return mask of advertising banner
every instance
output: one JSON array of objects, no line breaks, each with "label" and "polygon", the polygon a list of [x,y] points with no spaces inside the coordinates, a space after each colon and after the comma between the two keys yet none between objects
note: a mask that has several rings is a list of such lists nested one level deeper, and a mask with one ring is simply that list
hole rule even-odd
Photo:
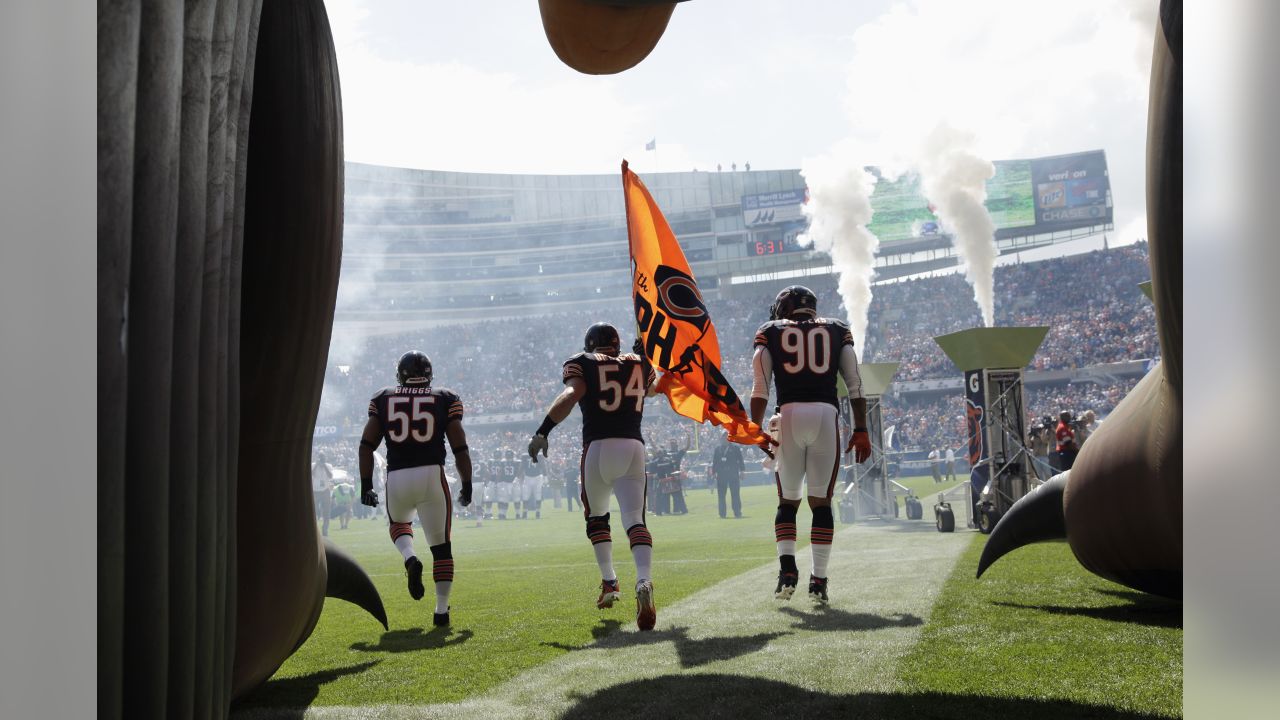
[{"label": "advertising banner", "polygon": [[805,220],[802,209],[806,196],[805,189],[794,189],[782,191],[742,196],[741,204],[745,226],[749,227]]},{"label": "advertising banner", "polygon": [[1044,232],[1113,223],[1113,212],[1105,154],[1101,151],[1059,156],[1030,160],[1032,181],[1035,187],[1036,232]]},{"label": "advertising banner", "polygon": [[985,394],[983,369],[965,371],[965,402],[968,443],[968,461],[971,469],[970,477],[974,502],[989,480],[990,464],[981,462],[988,458],[989,452],[983,430],[983,423],[985,411]]}]

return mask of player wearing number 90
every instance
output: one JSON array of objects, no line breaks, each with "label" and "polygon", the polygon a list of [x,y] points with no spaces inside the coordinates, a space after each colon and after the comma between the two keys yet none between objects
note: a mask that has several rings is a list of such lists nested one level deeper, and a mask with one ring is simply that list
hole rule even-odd
[{"label": "player wearing number 90", "polygon": [[583,446],[580,470],[586,531],[594,550],[602,578],[597,608],[608,608],[621,598],[618,579],[613,566],[609,514],[611,495],[615,495],[636,566],[637,624],[640,630],[652,630],[657,619],[651,578],[652,540],[645,524],[645,452],[641,432],[644,399],[654,393],[655,372],[643,355],[621,353],[618,331],[607,323],[595,323],[586,332],[583,350],[564,363],[562,381],[567,387],[555,400],[542,424],[532,437],[527,450],[535,463],[539,452],[546,456],[550,431],[570,414],[575,403],[579,405],[583,418]]},{"label": "player wearing number 90", "polygon": [[775,536],[781,568],[774,597],[788,601],[796,589],[798,574],[795,557],[797,511],[800,504],[802,480],[807,484],[808,502],[813,514],[811,533],[812,568],[809,589],[810,598],[821,605],[827,602],[827,567],[835,528],[830,503],[839,467],[837,373],[845,379],[856,424],[846,452],[856,448],[856,461],[862,463],[870,456],[870,442],[866,427],[866,410],[851,332],[844,322],[817,317],[816,296],[804,286],[792,286],[780,291],[771,310],[770,321],[761,326],[754,340],[754,381],[750,404],[752,420],[763,427],[771,378],[775,386],[781,416],[775,476],[780,501],[775,519]]},{"label": "player wearing number 90", "polygon": [[436,626],[449,625],[449,599],[454,569],[450,541],[452,500],[443,469],[445,458],[444,440],[447,436],[461,482],[460,503],[464,508],[471,503],[472,469],[462,422],[464,408],[458,396],[449,390],[431,387],[432,367],[427,355],[413,350],[401,356],[397,368],[397,385],[380,390],[369,402],[368,419],[359,448],[362,503],[374,507],[379,500],[372,489],[373,452],[385,437],[387,444],[386,504],[391,538],[404,557],[410,595],[417,601],[424,596],[423,566],[414,553],[412,521],[416,512],[432,554],[436,604],[433,621]]}]

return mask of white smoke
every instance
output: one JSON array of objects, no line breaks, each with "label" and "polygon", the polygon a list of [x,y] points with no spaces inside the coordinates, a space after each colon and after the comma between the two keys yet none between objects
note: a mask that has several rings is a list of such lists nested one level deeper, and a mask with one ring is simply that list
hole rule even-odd
[{"label": "white smoke", "polygon": [[996,226],[985,206],[987,180],[995,175],[994,165],[974,152],[975,140],[974,135],[951,128],[944,123],[937,126],[924,141],[918,162],[923,191],[933,206],[943,225],[952,234],[952,242],[963,264],[966,279],[973,286],[975,299],[981,311],[984,325],[990,328],[994,323],[994,268],[998,253],[994,237]]},{"label": "white smoke", "polygon": [[870,198],[877,180],[854,158],[839,152],[803,161],[801,172],[808,188],[809,200],[803,211],[810,221],[808,229],[798,240],[830,255],[838,275],[838,289],[857,348],[862,348],[867,326],[875,257],[879,244],[878,238],[867,229],[873,214]]},{"label": "white smoke", "polygon": [[[336,295],[335,318],[332,329],[320,406],[320,418],[350,417],[355,409],[349,406],[352,393],[341,380],[340,367],[358,368],[367,361],[368,337],[364,331],[341,319],[341,314],[347,311],[366,309],[375,296],[375,282],[387,263],[387,242],[379,240],[362,240],[358,259],[353,262],[345,251]],[[393,360],[388,362],[388,377],[391,372],[390,364]]]},{"label": "white smoke", "polygon": [[[953,238],[987,325],[993,323],[992,272],[996,257],[991,219],[983,206],[986,179],[995,174],[989,159],[1022,158],[1103,148],[1107,153],[1118,229],[1143,216],[1144,198],[1143,176],[1147,88],[1156,0],[1084,0],[1052,6],[1018,0],[959,3],[949,0],[903,0],[854,31],[843,81],[848,130],[829,157],[847,161],[842,168],[825,171],[806,163],[802,166],[813,196],[817,177],[860,173],[864,165],[878,165],[888,176],[917,171],[931,200]],[[847,267],[833,254],[843,295],[855,290],[871,260]],[[848,222],[816,206],[812,222],[839,225]],[[822,230],[813,228],[815,246],[820,247]],[[853,286],[844,275],[854,271]],[[847,307],[852,324],[856,309]]]}]

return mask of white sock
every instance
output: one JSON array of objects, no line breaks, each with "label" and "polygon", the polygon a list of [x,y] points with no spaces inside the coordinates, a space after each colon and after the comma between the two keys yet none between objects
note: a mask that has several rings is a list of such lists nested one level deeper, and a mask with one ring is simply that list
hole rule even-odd
[{"label": "white sock", "polygon": [[796,545],[796,540],[784,540],[776,542],[779,557],[786,555],[795,555]]},{"label": "white sock", "polygon": [[600,571],[602,579],[608,581],[616,581],[617,578],[612,559],[612,542],[594,543],[593,548]]},{"label": "white sock", "polygon": [[631,548],[636,567],[637,577],[637,583],[651,579],[652,546],[648,545],[637,545]]},{"label": "white sock", "polygon": [[435,587],[436,601],[435,613],[440,614],[448,612],[449,608],[449,597],[452,585],[452,581],[440,581],[434,583]]},{"label": "white sock", "polygon": [[812,557],[812,575],[822,578],[827,578],[827,568],[832,546],[828,544],[815,544],[811,543]]},{"label": "white sock", "polygon": [[407,561],[410,558],[416,556],[413,547],[412,535],[402,535],[395,539],[394,543],[397,549],[402,553],[403,559]]}]

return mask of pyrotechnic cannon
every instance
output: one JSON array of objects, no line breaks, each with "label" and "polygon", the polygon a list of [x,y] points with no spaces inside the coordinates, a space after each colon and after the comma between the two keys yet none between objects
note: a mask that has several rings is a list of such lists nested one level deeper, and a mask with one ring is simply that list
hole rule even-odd
[{"label": "pyrotechnic cannon", "polygon": [[[887,459],[884,446],[884,427],[880,397],[887,391],[900,364],[895,362],[859,364],[859,369],[866,406],[867,428],[872,447],[872,454],[865,463],[845,466],[847,482],[839,503],[842,522],[851,523],[858,517],[879,517],[898,516],[898,504],[889,487]],[[841,377],[837,382],[842,414],[851,419],[847,389]],[[841,440],[841,449],[847,442],[847,437]],[[846,427],[851,430],[852,424],[846,421]]]},{"label": "pyrotechnic cannon", "polygon": [[[990,533],[1001,516],[1018,500],[1032,490],[1031,453],[1026,445],[1024,370],[1047,335],[1048,327],[985,327],[966,330],[933,338],[964,375],[966,423],[968,431],[968,458],[970,469],[970,500],[974,521],[981,532]],[[935,508],[939,530],[943,529],[949,508]]]}]

